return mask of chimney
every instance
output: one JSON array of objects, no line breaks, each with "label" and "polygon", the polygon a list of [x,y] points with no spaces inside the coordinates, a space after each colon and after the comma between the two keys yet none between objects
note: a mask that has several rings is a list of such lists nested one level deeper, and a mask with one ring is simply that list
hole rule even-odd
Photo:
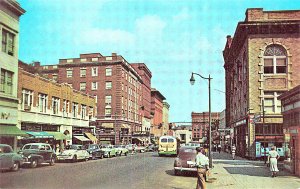
[{"label": "chimney", "polygon": [[117,55],[117,53],[112,53],[112,57],[116,57]]},{"label": "chimney", "polygon": [[228,48],[230,48],[232,41],[231,35],[227,35],[226,38],[227,38],[227,42]]}]

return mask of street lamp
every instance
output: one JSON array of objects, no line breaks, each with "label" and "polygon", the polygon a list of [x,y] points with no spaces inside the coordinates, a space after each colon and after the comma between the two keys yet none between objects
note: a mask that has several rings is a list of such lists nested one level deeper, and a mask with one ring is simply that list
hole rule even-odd
[{"label": "street lamp", "polygon": [[201,75],[197,73],[192,72],[192,74],[190,80],[191,85],[194,85],[195,81],[194,74],[199,76],[203,79],[204,79],[208,80],[209,90],[209,167],[212,168],[212,161],[211,150],[212,144],[211,127],[211,83],[210,83],[212,78],[210,77],[210,73],[208,78],[204,77]]}]

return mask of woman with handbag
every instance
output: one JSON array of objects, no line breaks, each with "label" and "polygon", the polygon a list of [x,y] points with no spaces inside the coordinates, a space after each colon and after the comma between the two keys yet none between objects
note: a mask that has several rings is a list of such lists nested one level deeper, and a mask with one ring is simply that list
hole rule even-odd
[{"label": "woman with handbag", "polygon": [[271,174],[272,172],[272,177],[276,177],[277,176],[277,172],[279,172],[277,165],[277,161],[279,158],[280,157],[277,151],[276,152],[276,148],[277,147],[273,146],[271,147],[271,151],[269,151],[268,160],[270,168]]}]

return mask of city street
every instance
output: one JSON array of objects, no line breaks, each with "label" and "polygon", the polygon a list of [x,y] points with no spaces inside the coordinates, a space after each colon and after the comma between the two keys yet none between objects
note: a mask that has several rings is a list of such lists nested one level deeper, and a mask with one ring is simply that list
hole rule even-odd
[{"label": "city street", "polygon": [[[139,154],[109,159],[104,159],[92,161],[75,163],[58,163],[52,167],[47,165],[33,169],[27,168],[23,168],[18,172],[5,172],[0,174],[0,188],[91,188],[112,189],[116,188],[121,189],[130,188],[157,188],[186,189],[195,188],[196,184],[196,174],[185,174],[181,176],[175,176],[173,172],[173,163],[174,157],[158,157],[157,153],[139,153]],[[214,168],[207,184],[208,188],[264,188],[288,188],[295,189],[300,188],[300,179],[291,175],[281,170],[277,178],[271,178],[267,167],[264,166],[263,162],[253,161],[249,161],[238,157],[236,160],[230,160],[230,154],[226,153],[214,153]]]}]

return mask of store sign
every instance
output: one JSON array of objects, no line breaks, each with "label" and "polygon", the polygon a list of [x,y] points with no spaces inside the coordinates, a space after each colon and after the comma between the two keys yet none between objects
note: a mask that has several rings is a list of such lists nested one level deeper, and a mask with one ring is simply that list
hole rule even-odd
[{"label": "store sign", "polygon": [[236,126],[237,126],[241,125],[246,124],[246,120],[242,120],[238,122],[237,121]]},{"label": "store sign", "polygon": [[290,129],[289,132],[291,134],[298,134],[298,129]]}]

